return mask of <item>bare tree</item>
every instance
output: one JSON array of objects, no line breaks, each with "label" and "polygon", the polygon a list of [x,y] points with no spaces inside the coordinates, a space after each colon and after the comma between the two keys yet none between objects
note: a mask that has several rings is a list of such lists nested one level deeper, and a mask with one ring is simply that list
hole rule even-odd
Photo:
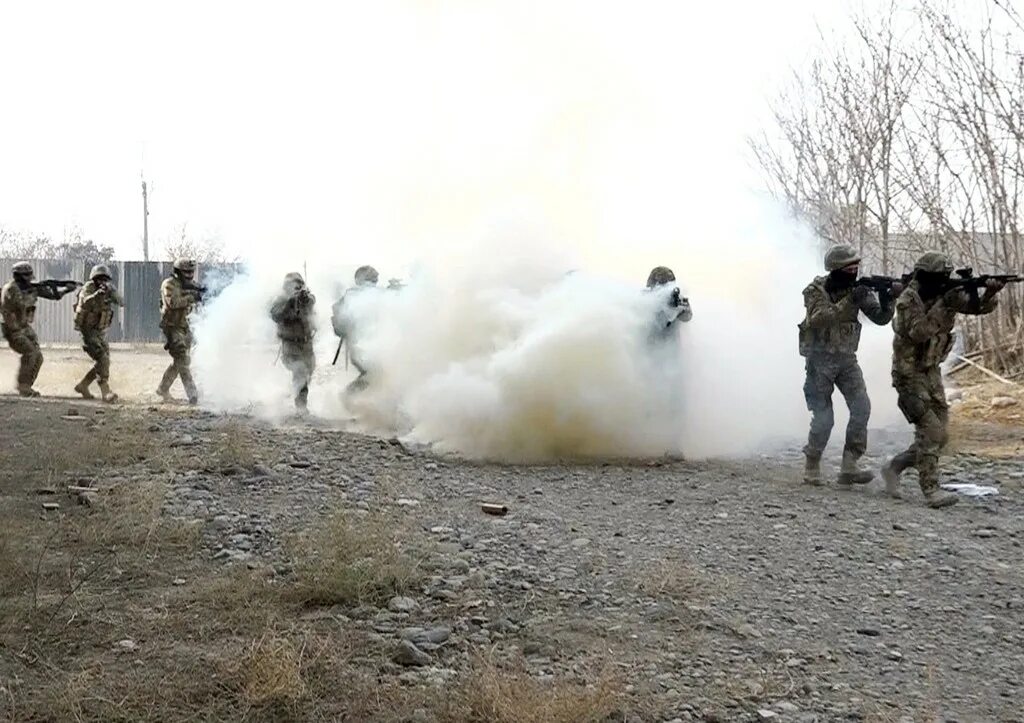
[{"label": "bare tree", "polygon": [[175,231],[173,235],[164,239],[162,244],[166,258],[171,261],[180,258],[189,258],[201,263],[231,263],[238,259],[226,257],[223,243],[213,234],[203,234],[199,235],[189,232],[188,223],[182,223]]}]

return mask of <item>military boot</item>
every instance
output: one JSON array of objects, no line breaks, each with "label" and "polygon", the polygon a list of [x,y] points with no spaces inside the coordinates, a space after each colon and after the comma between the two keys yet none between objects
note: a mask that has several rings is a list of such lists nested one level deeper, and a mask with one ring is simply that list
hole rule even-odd
[{"label": "military boot", "polygon": [[94,398],[89,389],[90,382],[92,381],[87,378],[82,380],[79,384],[74,387],[74,391],[81,395],[85,399],[94,399]]},{"label": "military boot", "polygon": [[958,496],[954,493],[935,487],[924,493],[927,506],[931,508],[944,508],[958,503]]},{"label": "military boot", "polygon": [[29,386],[19,386],[18,391],[19,395],[23,397],[40,397],[41,395],[38,391]]},{"label": "military boot", "polygon": [[821,486],[822,482],[820,466],[820,456],[813,456],[808,453],[805,457],[804,483],[809,485],[816,486]]},{"label": "military boot", "polygon": [[169,403],[173,402],[173,398],[169,391],[170,390],[156,389],[156,394],[162,399],[163,403]]},{"label": "military boot", "polygon": [[873,472],[860,469],[857,463],[858,459],[856,455],[844,450],[841,467],[837,482],[838,486],[844,488],[848,488],[854,485],[861,485],[869,483],[874,477]]},{"label": "military boot", "polygon": [[100,382],[99,385],[103,401],[105,402],[112,403],[118,401],[118,395],[112,392],[107,382]]},{"label": "military boot", "polygon": [[914,455],[910,452],[904,452],[895,456],[882,468],[881,473],[882,478],[885,483],[885,488],[886,494],[895,499],[901,499],[902,495],[900,491],[900,476],[903,472],[914,464]]}]

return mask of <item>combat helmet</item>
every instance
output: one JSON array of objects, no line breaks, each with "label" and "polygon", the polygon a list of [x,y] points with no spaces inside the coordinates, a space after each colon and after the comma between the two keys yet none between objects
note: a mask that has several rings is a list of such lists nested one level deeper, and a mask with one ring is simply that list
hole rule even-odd
[{"label": "combat helmet", "polygon": [[27,276],[31,278],[34,274],[34,271],[30,263],[25,261],[15,263],[12,267],[12,274],[16,276],[21,275]]},{"label": "combat helmet", "polygon": [[177,259],[173,263],[173,270],[185,273],[195,273],[196,269],[196,262],[192,259],[182,257]]},{"label": "combat helmet", "polygon": [[661,266],[653,268],[650,273],[646,285],[649,290],[659,286],[675,282],[676,278],[672,270],[667,267]]},{"label": "combat helmet", "polygon": [[95,266],[91,269],[89,277],[91,281],[103,277],[112,278],[110,270],[107,265],[100,264]]},{"label": "combat helmet", "polygon": [[948,274],[953,271],[953,266],[948,256],[940,252],[934,251],[930,251],[923,254],[915,263],[914,270],[927,273]]},{"label": "combat helmet", "polygon": [[283,285],[286,290],[290,290],[293,288],[300,288],[305,286],[305,282],[301,274],[297,272],[291,272],[285,275]]},{"label": "combat helmet", "polygon": [[357,285],[373,285],[377,284],[379,277],[377,270],[373,267],[368,265],[365,265],[360,267],[355,271],[354,280]]},{"label": "combat helmet", "polygon": [[832,272],[860,262],[862,258],[851,246],[844,244],[831,247],[826,253],[824,259],[825,271]]}]

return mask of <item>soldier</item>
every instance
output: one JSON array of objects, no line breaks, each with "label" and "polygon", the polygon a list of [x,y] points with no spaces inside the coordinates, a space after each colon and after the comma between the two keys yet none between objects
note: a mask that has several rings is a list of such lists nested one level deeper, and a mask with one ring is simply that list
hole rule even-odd
[{"label": "soldier", "polygon": [[285,366],[292,374],[296,408],[303,412],[307,409],[308,389],[315,366],[315,358],[313,346],[315,297],[306,286],[302,276],[296,272],[285,275],[283,291],[272,304],[270,314],[277,327],[277,335],[281,342],[281,357]]},{"label": "soldier", "polygon": [[367,385],[367,365],[359,350],[356,338],[356,329],[350,314],[345,310],[345,302],[350,299],[349,295],[359,293],[368,288],[376,288],[379,276],[377,271],[371,266],[359,266],[354,275],[355,286],[346,291],[338,301],[332,306],[332,322],[335,333],[339,338],[339,352],[343,343],[347,345],[346,358],[351,360],[358,372],[358,376],[346,388],[345,393],[350,394],[364,389]]},{"label": "soldier", "polygon": [[75,307],[75,327],[82,335],[84,351],[95,363],[78,385],[73,388],[84,398],[90,399],[94,398],[89,389],[92,381],[97,381],[104,401],[113,402],[119,398],[110,389],[109,384],[110,356],[106,333],[112,322],[115,305],[124,306],[123,299],[112,284],[110,270],[106,265],[95,265],[90,272],[90,280],[79,292]]},{"label": "soldier", "polygon": [[166,341],[165,348],[173,359],[165,372],[156,393],[166,402],[171,402],[170,387],[179,375],[190,405],[198,404],[198,394],[190,369],[190,353],[193,341],[189,320],[189,316],[202,298],[202,289],[193,284],[196,267],[195,260],[180,258],[174,262],[172,276],[162,281],[160,304],[161,317],[160,326],[164,333]]},{"label": "soldier", "polygon": [[32,326],[35,315],[37,297],[56,301],[72,291],[78,284],[74,282],[65,282],[48,280],[33,284],[34,272],[29,262],[17,262],[12,268],[13,280],[6,283],[0,292],[0,312],[2,319],[0,329],[10,348],[21,356],[17,380],[18,393],[24,397],[37,397],[40,393],[33,388],[43,362],[43,358],[37,337]]},{"label": "soldier", "polygon": [[927,252],[915,263],[913,279],[896,303],[896,314],[892,374],[893,384],[898,394],[898,404],[905,417],[915,428],[915,441],[907,450],[895,456],[882,470],[887,493],[899,499],[899,475],[911,467],[917,468],[921,489],[929,507],[940,508],[955,504],[957,496],[939,488],[937,468],[939,456],[947,441],[948,408],[939,366],[952,349],[956,314],[984,315],[992,312],[997,306],[996,295],[1005,283],[997,279],[988,279],[983,297],[971,296],[963,289],[949,286],[952,266],[948,257],[938,252]]},{"label": "soldier", "polygon": [[867,287],[857,284],[860,258],[851,246],[839,245],[828,249],[824,261],[828,276],[815,278],[803,291],[806,315],[799,327],[799,351],[806,359],[805,401],[812,416],[805,452],[805,483],[821,485],[820,460],[834,425],[832,395],[836,386],[847,402],[850,414],[838,483],[841,488],[848,488],[853,484],[867,484],[873,477],[873,473],[859,469],[858,461],[866,449],[870,402],[856,355],[861,331],[860,312],[877,325],[889,324],[894,314],[894,298],[903,289],[896,284],[891,294],[887,291],[876,294]]},{"label": "soldier", "polygon": [[[659,309],[655,325],[651,335],[653,341],[669,339],[675,332],[677,328],[677,322],[689,322],[692,318],[692,311],[688,299],[681,296],[679,288],[675,287],[668,298],[666,306]],[[663,266],[653,268],[649,275],[646,287],[648,291],[658,290],[676,282],[676,278],[671,269]]]}]

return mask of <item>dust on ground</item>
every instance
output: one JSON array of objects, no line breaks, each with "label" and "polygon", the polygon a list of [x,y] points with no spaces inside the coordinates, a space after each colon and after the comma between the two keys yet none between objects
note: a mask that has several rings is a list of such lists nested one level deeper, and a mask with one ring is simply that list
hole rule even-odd
[{"label": "dust on ground", "polygon": [[[955,413],[961,451],[942,460],[945,478],[994,485],[1001,493],[937,512],[924,507],[910,478],[903,503],[883,498],[878,483],[851,492],[801,486],[798,442],[753,459],[709,462],[651,460],[625,464],[510,466],[437,458],[386,440],[339,432],[307,419],[276,428],[251,419],[175,407],[4,397],[0,458],[0,716],[19,721],[368,720],[396,721],[939,720],[1019,720],[1024,664],[1024,573],[1018,561],[1024,532],[1024,455],[986,455],[972,435],[980,423],[1009,439],[1021,430]],[[907,443],[906,429],[872,430],[870,463],[875,465]],[[483,501],[507,506],[504,517],[484,514]]]}]

